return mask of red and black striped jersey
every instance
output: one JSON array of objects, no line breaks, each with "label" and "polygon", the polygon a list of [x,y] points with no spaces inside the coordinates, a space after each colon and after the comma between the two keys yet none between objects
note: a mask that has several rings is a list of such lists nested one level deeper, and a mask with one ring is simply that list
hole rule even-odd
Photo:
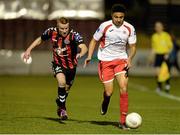
[{"label": "red and black striped jersey", "polygon": [[76,67],[77,65],[77,61],[76,57],[78,50],[78,45],[82,43],[84,43],[82,36],[77,32],[76,32],[71,29],[69,33],[66,37],[61,36],[58,29],[59,28],[53,27],[45,30],[41,36],[41,38],[43,41],[50,40],[52,40],[51,41],[53,48],[53,59],[56,64],[62,66],[67,69],[72,69]]}]

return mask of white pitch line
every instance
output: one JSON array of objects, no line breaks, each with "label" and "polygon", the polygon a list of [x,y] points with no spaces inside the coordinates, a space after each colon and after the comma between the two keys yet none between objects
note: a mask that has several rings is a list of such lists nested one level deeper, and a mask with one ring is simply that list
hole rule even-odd
[{"label": "white pitch line", "polygon": [[159,96],[167,98],[172,100],[179,101],[180,103],[180,97],[169,94],[162,92],[151,91],[149,88],[141,85],[132,83],[130,81],[129,85],[132,87],[136,87],[139,91],[148,92],[154,92],[158,94]]},{"label": "white pitch line", "polygon": [[169,94],[161,92],[157,92],[157,94],[163,97],[165,97],[173,100],[180,101],[180,97]]}]

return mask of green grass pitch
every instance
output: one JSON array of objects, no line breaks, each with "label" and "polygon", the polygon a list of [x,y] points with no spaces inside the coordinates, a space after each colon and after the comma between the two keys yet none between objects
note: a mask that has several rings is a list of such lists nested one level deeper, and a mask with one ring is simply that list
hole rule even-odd
[{"label": "green grass pitch", "polygon": [[81,76],[77,75],[67,100],[67,105],[69,120],[60,122],[56,114],[56,108],[55,99],[57,95],[57,83],[55,78],[50,75],[44,76],[4,76],[0,76],[0,133],[12,134],[35,134],[33,133],[42,134],[114,134],[175,134],[180,134],[180,99],[180,78],[173,78],[171,82],[172,85],[171,94],[177,97],[172,99],[171,96],[161,96],[154,92],[155,82],[154,78],[148,77],[130,77],[129,82],[129,112],[138,112],[143,118],[142,126],[137,129],[127,131],[123,131],[117,127],[119,118],[119,93],[117,83],[115,82],[114,92],[109,106],[108,113],[104,116],[100,116],[100,109],[103,91],[102,86],[97,76]]}]

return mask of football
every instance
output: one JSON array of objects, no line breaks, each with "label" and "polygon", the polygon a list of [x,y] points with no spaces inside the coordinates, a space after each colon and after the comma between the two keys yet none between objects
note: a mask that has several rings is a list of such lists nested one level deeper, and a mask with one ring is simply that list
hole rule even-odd
[{"label": "football", "polygon": [[126,118],[126,125],[130,128],[135,129],[139,127],[142,123],[142,119],[141,115],[135,112],[131,112],[133,113],[129,113]]},{"label": "football", "polygon": [[32,62],[32,57],[31,56],[27,59],[24,58],[24,53],[22,53],[21,56],[22,61],[26,64],[31,64]]}]

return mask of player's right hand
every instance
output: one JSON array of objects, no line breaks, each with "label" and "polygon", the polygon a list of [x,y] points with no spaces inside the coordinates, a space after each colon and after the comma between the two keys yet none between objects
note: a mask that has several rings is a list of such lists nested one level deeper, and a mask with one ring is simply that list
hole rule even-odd
[{"label": "player's right hand", "polygon": [[91,58],[86,58],[84,62],[83,68],[84,68],[88,65],[91,60]]},{"label": "player's right hand", "polygon": [[23,57],[23,59],[27,59],[25,60],[29,59],[30,55],[30,52],[29,51],[25,51]]},{"label": "player's right hand", "polygon": [[167,54],[164,55],[164,60],[168,60],[169,59],[169,55]]}]

